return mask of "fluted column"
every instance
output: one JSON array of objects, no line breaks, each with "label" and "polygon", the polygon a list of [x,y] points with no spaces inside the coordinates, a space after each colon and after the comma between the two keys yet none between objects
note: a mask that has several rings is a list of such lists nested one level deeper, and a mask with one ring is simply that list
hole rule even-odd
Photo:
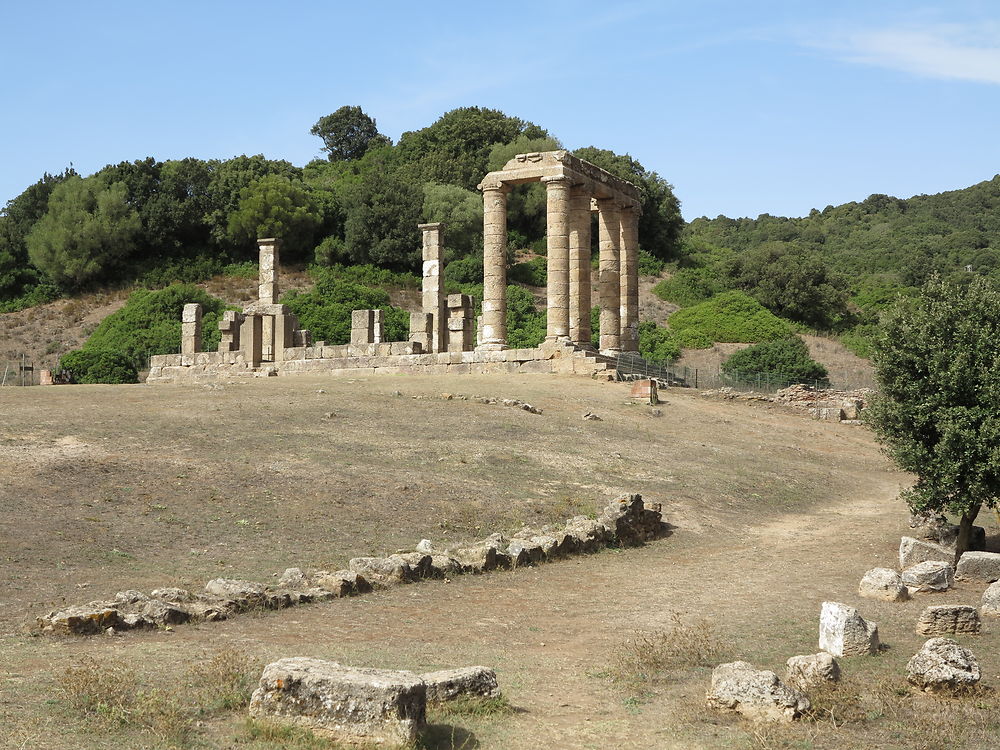
[{"label": "fluted column", "polygon": [[621,347],[623,351],[638,351],[638,309],[639,303],[638,280],[638,212],[635,208],[627,206],[622,208],[620,215],[620,250],[621,264],[620,287],[620,307]]},{"label": "fluted column", "polygon": [[481,184],[484,200],[484,285],[482,305],[482,338],[479,348],[485,350],[501,350],[507,348],[506,297],[507,188],[503,183]]},{"label": "fluted column", "polygon": [[541,180],[546,186],[547,208],[546,222],[547,228],[547,318],[546,341],[569,341],[569,204],[571,181],[565,177],[548,177]]},{"label": "fluted column", "polygon": [[616,353],[621,351],[620,270],[620,211],[616,200],[611,198],[598,199],[599,255],[600,333],[599,349],[603,353]]},{"label": "fluted column", "polygon": [[569,335],[572,342],[585,345],[590,343],[592,338],[591,311],[591,199],[589,191],[582,187],[571,189],[570,198],[569,264]]}]

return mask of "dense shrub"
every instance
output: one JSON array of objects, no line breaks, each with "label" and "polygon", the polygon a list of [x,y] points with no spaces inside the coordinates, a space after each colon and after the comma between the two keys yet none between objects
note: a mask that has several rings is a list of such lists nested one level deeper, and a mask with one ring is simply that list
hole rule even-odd
[{"label": "dense shrub", "polygon": [[163,259],[150,259],[134,267],[130,275],[134,275],[139,285],[151,288],[160,288],[176,283],[194,283],[205,280],[224,272],[225,259],[216,253],[203,252],[190,254],[186,257],[178,257]]},{"label": "dense shrub", "polygon": [[722,365],[722,373],[741,382],[752,382],[765,373],[770,382],[805,382],[826,381],[828,374],[825,367],[811,358],[808,348],[804,341],[798,336],[791,336],[779,340],[761,343],[735,353]]},{"label": "dense shrub", "polygon": [[516,264],[511,267],[508,272],[508,281],[538,287],[547,285],[547,258],[538,256],[528,261]]},{"label": "dense shrub", "polygon": [[138,382],[138,369],[136,359],[121,352],[87,348],[66,353],[59,361],[60,370],[71,372],[74,382],[86,384],[121,384]]},{"label": "dense shrub", "polygon": [[639,337],[639,351],[643,358],[652,363],[660,363],[671,362],[677,359],[681,353],[681,348],[669,330],[658,326],[652,321],[641,322],[638,329]]},{"label": "dense shrub", "polygon": [[421,278],[412,272],[397,272],[371,264],[343,265],[336,264],[328,268],[314,267],[310,270],[310,274],[319,286],[335,279],[371,287],[396,287],[412,289],[419,289],[421,285]]},{"label": "dense shrub", "polygon": [[483,279],[484,267],[482,255],[471,255],[446,264],[444,274],[445,281],[460,285],[465,284],[481,284]]},{"label": "dense shrub", "polygon": [[530,348],[538,346],[544,339],[546,334],[546,311],[536,309],[534,296],[527,290],[520,286],[510,285],[507,288],[507,309],[508,343],[511,348]]},{"label": "dense shrub", "polygon": [[689,268],[678,271],[669,278],[660,282],[653,287],[653,293],[664,300],[682,307],[686,307],[704,302],[716,294],[722,292],[724,287],[720,280],[707,268]]},{"label": "dense shrub", "polygon": [[669,327],[680,338],[694,331],[715,342],[752,343],[775,340],[787,337],[793,332],[790,324],[776,316],[747,294],[739,291],[731,291],[716,296],[704,302],[675,312],[669,319]]},{"label": "dense shrub", "polygon": [[20,295],[4,301],[0,301],[0,313],[14,312],[58,299],[61,295],[58,289],[53,285],[44,283],[30,287]]},{"label": "dense shrub", "polygon": [[666,265],[664,261],[655,257],[641,248],[638,255],[638,271],[639,275],[657,276],[662,273]]},{"label": "dense shrub", "polygon": [[386,339],[390,341],[407,340],[409,333],[409,317],[407,312],[389,305],[389,293],[346,279],[332,272],[337,269],[321,269],[318,273],[314,271],[316,282],[314,289],[304,293],[293,291],[283,296],[282,300],[298,318],[301,326],[311,332],[314,340],[321,340],[331,344],[345,344],[350,342],[351,312],[357,309],[383,309]]}]

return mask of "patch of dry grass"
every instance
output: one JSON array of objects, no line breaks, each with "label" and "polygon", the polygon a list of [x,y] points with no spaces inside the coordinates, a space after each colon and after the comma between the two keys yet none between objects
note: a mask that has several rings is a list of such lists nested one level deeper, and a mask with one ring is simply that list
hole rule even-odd
[{"label": "patch of dry grass", "polygon": [[702,618],[686,620],[679,612],[670,612],[668,627],[650,631],[638,631],[620,644],[612,653],[609,674],[616,682],[630,686],[658,681],[674,670],[684,670],[694,667],[705,667],[717,664],[723,650],[721,641],[712,623],[707,619]]}]

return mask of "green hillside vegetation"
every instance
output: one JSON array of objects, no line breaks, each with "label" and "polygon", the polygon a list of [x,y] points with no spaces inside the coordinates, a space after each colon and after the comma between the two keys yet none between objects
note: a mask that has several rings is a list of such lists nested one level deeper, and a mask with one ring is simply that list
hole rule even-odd
[{"label": "green hillside vegetation", "polygon": [[721,366],[722,373],[738,383],[758,383],[763,375],[768,383],[782,386],[794,383],[805,383],[813,385],[828,385],[828,372],[824,366],[812,359],[807,346],[799,336],[790,336],[779,340],[763,342],[734,353]]}]

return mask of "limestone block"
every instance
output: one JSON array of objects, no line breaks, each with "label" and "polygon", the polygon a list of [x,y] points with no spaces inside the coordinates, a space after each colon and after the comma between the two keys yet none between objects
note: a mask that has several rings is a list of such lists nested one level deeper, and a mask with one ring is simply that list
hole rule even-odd
[{"label": "limestone block", "polygon": [[981,601],[980,611],[983,616],[1000,617],[1000,580],[990,585],[984,592]]},{"label": "limestone block", "polygon": [[840,678],[840,670],[838,662],[831,654],[822,651],[816,654],[795,656],[787,659],[785,682],[803,691],[819,685],[838,682]]},{"label": "limestone block", "polygon": [[373,328],[375,323],[373,310],[352,310],[352,329],[369,329]]},{"label": "limestone block", "polygon": [[396,747],[412,744],[425,725],[426,687],[423,681],[414,673],[342,666],[337,663],[301,657],[280,659],[266,667],[251,698],[249,715],[308,728],[318,735],[343,743],[367,743]]},{"label": "limestone block", "polygon": [[512,563],[515,567],[526,564],[538,563],[544,560],[546,554],[542,544],[531,538],[525,539],[513,539],[507,549],[507,554],[511,557]]},{"label": "limestone block", "polygon": [[790,722],[799,717],[809,709],[810,703],[807,697],[797,690],[786,685],[771,671],[757,669],[747,662],[738,661],[720,665],[713,670],[711,684],[707,696],[707,703],[711,708],[733,710],[753,721],[780,722]]},{"label": "limestone block", "polygon": [[150,592],[150,598],[171,602],[185,602],[193,600],[195,598],[188,590],[172,587],[156,588]]},{"label": "limestone block", "polygon": [[954,569],[948,562],[934,561],[925,561],[912,566],[903,571],[901,576],[904,584],[911,588],[921,592],[938,591],[943,591],[952,587],[954,580]]},{"label": "limestone block", "polygon": [[322,570],[311,577],[312,585],[332,593],[336,596],[341,597],[370,592],[372,588],[371,584],[361,575],[352,570],[341,570],[331,573]]},{"label": "limestone block", "polygon": [[956,641],[945,638],[930,638],[923,646],[920,651],[909,660],[907,667],[909,682],[927,691],[950,690],[972,687],[981,680],[981,670],[975,657],[971,651],[960,646]]},{"label": "limestone block", "polygon": [[152,625],[161,626],[187,623],[192,617],[191,613],[175,603],[158,600],[152,600],[145,603],[140,613],[141,617]]},{"label": "limestone block", "polygon": [[936,561],[953,562],[955,555],[954,550],[934,543],[909,537],[902,537],[899,549],[899,556],[900,568],[904,569],[925,561]]},{"label": "limestone block", "polygon": [[398,555],[393,555],[385,558],[373,557],[366,557],[354,558],[349,561],[349,568],[363,577],[374,585],[385,586],[390,586],[403,583],[410,583],[417,580],[417,576],[408,563]]},{"label": "limestone block", "polygon": [[837,657],[873,654],[879,650],[879,639],[877,625],[864,619],[855,608],[835,602],[823,602],[821,611],[819,635],[819,648]]},{"label": "limestone block", "polygon": [[462,668],[438,671],[419,675],[426,685],[426,694],[427,702],[444,702],[462,698],[498,698],[501,694],[494,669],[482,666],[474,666]]},{"label": "limestone block", "polygon": [[599,521],[579,514],[565,523],[565,532],[576,539],[578,544],[578,550],[582,552],[594,552],[604,547],[610,537],[609,530]]},{"label": "limestone block", "polygon": [[232,603],[233,608],[237,611],[268,606],[270,598],[267,586],[261,583],[250,581],[233,579],[217,578],[208,582],[205,587],[206,593]]},{"label": "limestone block", "polygon": [[979,551],[970,551],[964,553],[958,561],[955,575],[958,580],[992,582],[1000,580],[1000,554],[996,553]]},{"label": "limestone block", "polygon": [[909,592],[899,573],[894,570],[885,568],[876,568],[866,572],[859,585],[859,593],[862,597],[892,602],[904,601],[909,599]]},{"label": "limestone block", "polygon": [[973,634],[978,634],[982,628],[978,612],[974,607],[961,605],[937,605],[927,607],[920,616],[916,625],[916,633],[924,635]]},{"label": "limestone block", "polygon": [[499,565],[497,549],[493,545],[481,544],[457,547],[449,551],[449,556],[460,567],[463,572],[474,573],[482,573],[496,569]]},{"label": "limestone block", "polygon": [[104,632],[109,628],[119,628],[122,624],[120,613],[110,602],[92,602],[88,604],[75,606],[52,612],[45,616],[38,619],[39,625],[45,629],[57,632],[73,634],[99,634]]}]

